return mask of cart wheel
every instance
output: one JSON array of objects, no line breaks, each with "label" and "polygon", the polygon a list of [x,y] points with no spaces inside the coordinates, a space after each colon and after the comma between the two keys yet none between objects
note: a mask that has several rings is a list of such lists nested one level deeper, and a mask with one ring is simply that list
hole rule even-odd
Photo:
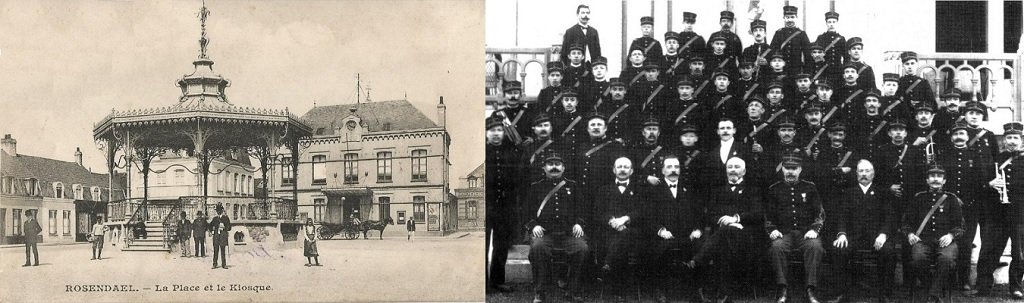
[{"label": "cart wheel", "polygon": [[325,226],[319,226],[318,228],[317,226],[318,239],[320,240],[324,240],[329,238],[329,236],[326,231],[324,227]]}]

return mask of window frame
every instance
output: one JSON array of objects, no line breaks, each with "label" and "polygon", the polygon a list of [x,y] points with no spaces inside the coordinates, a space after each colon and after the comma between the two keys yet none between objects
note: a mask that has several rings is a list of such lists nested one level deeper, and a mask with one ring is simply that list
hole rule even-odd
[{"label": "window frame", "polygon": [[377,183],[390,183],[394,182],[393,173],[393,157],[394,155],[392,151],[378,151],[377,154]]},{"label": "window frame", "polygon": [[382,196],[378,197],[379,211],[379,219],[382,223],[390,216],[390,212],[391,196]]},{"label": "window frame", "polygon": [[415,221],[420,223],[425,222],[426,218],[426,205],[425,196],[413,196],[413,218]]},{"label": "window frame", "polygon": [[65,188],[62,182],[55,182],[53,186],[54,194],[54,198],[56,198],[60,199],[65,198]]},{"label": "window frame", "polygon": [[411,174],[411,182],[428,182],[428,153],[427,149],[415,149],[410,152],[410,162],[411,166],[410,170]]},{"label": "window frame", "polygon": [[281,167],[282,165],[281,174],[281,186],[288,186],[295,185],[295,181],[296,182],[292,165],[292,157],[284,157],[281,161]]},{"label": "window frame", "polygon": [[49,210],[48,213],[49,222],[48,223],[48,231],[49,235],[54,236],[58,235],[57,234],[57,219],[56,221],[57,210]]},{"label": "window frame", "polygon": [[358,153],[344,153],[343,158],[344,184],[359,184],[359,179],[358,172],[359,157]]},{"label": "window frame", "polygon": [[63,235],[67,236],[71,234],[71,213],[73,213],[69,210],[63,210],[63,217],[62,221],[63,225]]},{"label": "window frame", "polygon": [[[311,157],[311,172],[312,185],[327,185],[327,173],[326,164],[328,160],[328,156],[325,154],[318,154]],[[319,173],[321,178],[317,178]]]},{"label": "window frame", "polygon": [[319,223],[325,222],[324,220],[326,209],[327,199],[322,197],[318,197],[313,199],[314,208],[313,209],[313,218],[314,222]]}]

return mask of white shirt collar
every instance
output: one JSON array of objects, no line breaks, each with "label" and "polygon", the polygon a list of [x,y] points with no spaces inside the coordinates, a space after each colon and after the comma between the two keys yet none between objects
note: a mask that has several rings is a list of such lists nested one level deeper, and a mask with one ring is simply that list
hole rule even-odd
[{"label": "white shirt collar", "polygon": [[862,184],[858,183],[863,193],[867,194],[868,190],[871,186],[874,183],[870,183],[866,186]]}]

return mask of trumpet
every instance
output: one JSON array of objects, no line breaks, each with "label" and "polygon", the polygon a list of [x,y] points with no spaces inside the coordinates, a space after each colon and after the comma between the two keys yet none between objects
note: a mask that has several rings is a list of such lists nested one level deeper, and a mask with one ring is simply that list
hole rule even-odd
[{"label": "trumpet", "polygon": [[998,163],[995,163],[995,169],[996,177],[1004,182],[1004,186],[1000,187],[997,189],[999,193],[1000,197],[1000,204],[1011,204],[1008,197],[1007,188],[1005,183],[1006,179],[1005,171],[1000,167]]},{"label": "trumpet", "polygon": [[930,165],[936,164],[935,147],[935,143],[930,141],[932,141],[933,140],[929,140],[929,144],[928,142],[925,147],[925,152],[927,163]]}]

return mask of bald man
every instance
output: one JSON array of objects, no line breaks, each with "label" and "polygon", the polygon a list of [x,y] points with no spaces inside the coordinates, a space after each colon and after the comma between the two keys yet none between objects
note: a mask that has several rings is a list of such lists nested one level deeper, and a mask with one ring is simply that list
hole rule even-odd
[{"label": "bald man", "polygon": [[[879,264],[876,268],[876,275],[868,279],[858,279],[862,281],[874,280],[877,284],[881,301],[888,302],[893,294],[893,279],[896,259],[895,242],[888,239],[890,235],[895,235],[896,215],[893,205],[894,200],[884,186],[877,185],[874,181],[875,173],[874,165],[869,160],[860,160],[856,166],[856,174],[857,184],[842,191],[836,218],[831,218],[837,222],[836,237],[832,244],[836,252],[836,263],[839,268],[841,282],[837,285],[852,285],[855,268],[851,261],[854,253],[866,251],[878,258]],[[846,293],[840,293],[834,301],[841,301]],[[842,292],[850,287],[843,287]]]},{"label": "bald man", "polygon": [[643,208],[641,204],[642,200],[636,190],[640,182],[636,182],[633,177],[633,164],[629,158],[624,156],[616,159],[612,171],[615,177],[614,183],[604,184],[598,187],[598,209],[594,224],[598,227],[595,230],[600,243],[605,243],[596,253],[602,268],[601,274],[608,280],[617,299],[622,299],[628,282],[628,256],[635,246],[641,230],[637,222],[642,222],[642,217],[639,213]]}]

